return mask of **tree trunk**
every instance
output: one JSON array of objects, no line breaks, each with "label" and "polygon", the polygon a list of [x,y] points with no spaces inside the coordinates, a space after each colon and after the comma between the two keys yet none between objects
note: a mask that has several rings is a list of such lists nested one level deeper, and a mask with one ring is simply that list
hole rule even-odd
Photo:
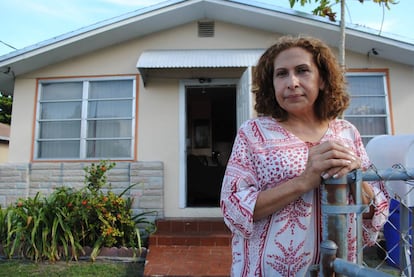
[{"label": "tree trunk", "polygon": [[341,7],[340,12],[341,10],[340,29],[340,41],[339,39],[340,44],[338,48],[339,52],[339,62],[344,69],[345,67],[345,39],[346,35],[345,28],[345,0],[341,0]]}]

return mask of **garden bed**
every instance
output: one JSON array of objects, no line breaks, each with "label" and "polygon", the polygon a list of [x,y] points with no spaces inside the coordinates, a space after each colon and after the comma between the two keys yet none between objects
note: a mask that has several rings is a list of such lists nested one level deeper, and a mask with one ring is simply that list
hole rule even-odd
[{"label": "garden bed", "polygon": [[116,165],[102,160],[99,164],[92,164],[85,168],[85,186],[77,190],[66,186],[58,187],[47,197],[41,197],[39,192],[34,198],[21,199],[5,208],[0,207],[0,246],[0,257],[40,262],[75,261],[81,259],[89,259],[94,261],[99,257],[104,257],[138,259],[145,259],[146,251],[145,247],[148,237],[155,229],[155,223],[146,219],[148,212],[133,215],[131,207],[134,199],[123,195],[136,184],[132,184],[119,194],[111,191],[111,184],[107,182],[106,173]]},{"label": "garden bed", "polygon": [[[98,256],[93,260],[106,260],[130,262],[145,261],[147,253],[147,248],[141,247],[140,252],[138,249],[123,247],[102,247],[99,251]],[[93,248],[89,247],[83,247],[83,253],[79,253],[78,260],[92,260],[91,256]],[[0,259],[5,260],[9,259],[4,251],[3,247],[4,246],[0,245]],[[62,254],[65,252],[60,251],[60,255],[61,257],[60,261],[66,261],[66,257]],[[22,260],[22,257],[16,255],[12,257],[12,260]],[[67,260],[72,260],[71,258]]]}]

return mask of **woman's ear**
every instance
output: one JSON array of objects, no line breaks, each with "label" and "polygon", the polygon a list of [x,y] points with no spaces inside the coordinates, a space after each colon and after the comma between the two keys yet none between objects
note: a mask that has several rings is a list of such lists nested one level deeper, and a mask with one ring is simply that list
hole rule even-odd
[{"label": "woman's ear", "polygon": [[319,83],[319,90],[323,91],[325,88],[325,84],[324,80],[321,79],[323,78],[320,78]]}]

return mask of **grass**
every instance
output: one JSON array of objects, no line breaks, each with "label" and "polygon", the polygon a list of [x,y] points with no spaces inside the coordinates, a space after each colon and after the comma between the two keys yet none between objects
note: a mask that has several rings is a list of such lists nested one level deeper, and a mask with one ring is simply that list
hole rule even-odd
[{"label": "grass", "polygon": [[48,262],[36,263],[27,261],[15,260],[0,260],[0,277],[10,277],[8,276],[17,277],[48,276],[77,277],[110,277],[133,276],[143,276],[144,265],[143,261],[137,262],[125,262],[103,261],[101,260],[93,262],[87,261],[46,263]]},{"label": "grass", "polygon": [[[35,263],[29,261],[13,259],[14,260],[8,260],[0,258],[0,277],[26,277],[30,276],[39,277],[50,277],[48,276],[57,277],[120,277],[133,276],[142,277],[144,269],[144,260],[140,260],[136,262],[130,262],[99,259],[94,262],[84,260],[67,262],[58,262],[54,263],[44,262]],[[371,268],[375,268],[392,276],[401,276],[399,270],[384,263],[384,257],[379,257],[376,247],[365,249],[364,256],[364,262]]]}]

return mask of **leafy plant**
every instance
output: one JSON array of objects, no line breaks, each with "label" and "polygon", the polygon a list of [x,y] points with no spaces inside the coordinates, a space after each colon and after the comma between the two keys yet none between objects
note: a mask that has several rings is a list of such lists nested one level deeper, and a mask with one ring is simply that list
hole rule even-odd
[{"label": "leafy plant", "polygon": [[12,96],[3,95],[0,91],[0,122],[3,123],[10,125],[11,124],[12,104],[13,100]]},{"label": "leafy plant", "polygon": [[[92,163],[89,167],[85,167],[85,185],[81,190],[65,187],[58,187],[48,198],[40,199],[39,193],[33,198],[21,199],[15,204],[4,210],[0,210],[0,241],[8,258],[15,256],[25,257],[36,261],[43,260],[57,261],[63,258],[77,260],[80,253],[84,254],[83,250],[86,245],[92,247],[91,259],[95,260],[101,247],[125,246],[134,248],[140,253],[142,245],[141,237],[155,230],[155,224],[146,218],[151,212],[146,212],[136,215],[132,215],[132,208],[133,199],[125,197],[125,193],[137,184],[130,185],[120,194],[113,193],[107,181],[106,173],[115,166],[115,163],[109,163],[102,161],[98,164]],[[106,193],[101,190],[108,186]]]},{"label": "leafy plant", "polygon": [[4,241],[5,240],[6,228],[6,220],[5,220],[8,209],[3,209],[0,204],[0,241]]},{"label": "leafy plant", "polygon": [[[315,15],[318,15],[324,17],[328,17],[330,21],[336,22],[336,14],[337,13],[333,12],[332,7],[336,4],[340,3],[343,0],[289,0],[290,6],[292,8],[294,7],[295,3],[300,3],[301,6],[305,6],[306,4],[310,4],[313,2],[317,5],[315,9],[311,12]],[[390,10],[390,4],[398,4],[398,1],[394,0],[373,0],[373,2],[385,7]],[[365,0],[357,0],[361,3],[365,2],[363,1]]]},{"label": "leafy plant", "polygon": [[108,170],[112,169],[115,165],[115,163],[109,163],[109,165],[106,161],[102,161],[98,164],[96,164],[92,163],[91,166],[87,167],[84,168],[85,174],[86,172],[85,182],[90,192],[95,195],[107,184],[107,178],[106,174]]}]

